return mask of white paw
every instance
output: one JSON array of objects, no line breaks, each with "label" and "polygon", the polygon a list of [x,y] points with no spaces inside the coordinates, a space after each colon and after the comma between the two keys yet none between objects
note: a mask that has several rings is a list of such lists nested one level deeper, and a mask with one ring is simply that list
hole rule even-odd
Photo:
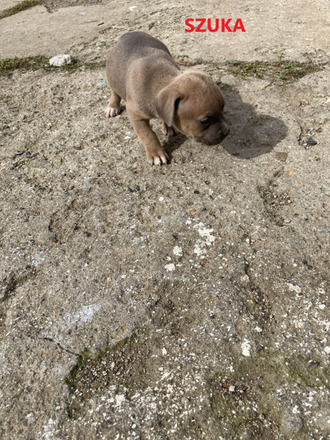
[{"label": "white paw", "polygon": [[108,106],[105,110],[105,113],[108,118],[112,118],[118,115],[119,115],[120,111],[120,109],[111,107]]},{"label": "white paw", "polygon": [[152,157],[148,159],[148,161],[150,164],[151,165],[157,165],[159,166],[163,164],[167,164],[168,162],[168,157],[164,154],[160,154],[162,155]]}]

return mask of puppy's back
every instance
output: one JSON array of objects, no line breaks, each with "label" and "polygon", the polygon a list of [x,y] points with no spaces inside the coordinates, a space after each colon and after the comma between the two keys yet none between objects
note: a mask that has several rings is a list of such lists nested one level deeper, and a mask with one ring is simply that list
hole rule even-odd
[{"label": "puppy's back", "polygon": [[143,32],[132,32],[122,35],[108,55],[106,68],[108,81],[112,90],[114,90],[121,98],[126,99],[126,88],[127,80],[126,76],[130,65],[134,60],[141,58],[149,57],[153,55],[161,54],[170,60],[172,60],[171,54],[167,48],[162,42]]},{"label": "puppy's back", "polygon": [[150,54],[152,49],[161,50],[166,51],[170,56],[170,53],[166,46],[162,42],[148,34],[143,32],[131,32],[125,34],[121,36],[116,46],[120,46],[122,51],[124,51],[126,56],[134,55],[138,57],[145,56]]}]

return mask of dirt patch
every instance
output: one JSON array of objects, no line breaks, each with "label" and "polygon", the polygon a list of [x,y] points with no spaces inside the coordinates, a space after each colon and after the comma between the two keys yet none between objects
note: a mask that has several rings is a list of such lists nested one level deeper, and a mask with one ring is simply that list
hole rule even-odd
[{"label": "dirt patch", "polygon": [[290,190],[284,191],[282,189],[278,189],[277,179],[283,174],[283,170],[278,170],[275,174],[273,178],[269,181],[267,185],[259,187],[260,194],[264,202],[265,209],[268,214],[270,219],[278,226],[282,226],[291,222],[290,217],[290,210],[284,208],[288,207],[292,207],[294,203],[293,197],[290,194]]}]

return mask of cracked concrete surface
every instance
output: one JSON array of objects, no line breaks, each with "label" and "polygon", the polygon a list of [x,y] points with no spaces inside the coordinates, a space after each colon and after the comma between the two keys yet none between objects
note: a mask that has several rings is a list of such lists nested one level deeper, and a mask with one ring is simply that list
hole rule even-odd
[{"label": "cracked concrete surface", "polygon": [[[328,413],[329,389],[329,115],[328,22],[327,2],[281,2],[276,6],[264,1],[216,3],[142,2],[131,12],[129,3],[46,1],[41,5],[0,21],[1,58],[44,54],[50,57],[64,51],[85,62],[102,61],[114,41],[127,30],[145,30],[164,41],[177,59],[183,57],[197,69],[207,70],[222,87],[231,133],[221,146],[203,147],[181,136],[169,140],[162,136],[157,120],[153,125],[171,155],[170,166],[150,167],[125,112],[109,122],[102,113],[109,97],[104,70],[82,68],[72,71],[17,70],[10,77],[0,77],[0,250],[1,254],[0,277],[0,430],[2,439],[229,439],[327,439],[330,432]],[[281,57],[294,61],[311,61],[322,68],[288,84],[263,78],[234,76],[223,62],[233,59],[275,61]],[[185,17],[241,17],[246,27],[246,34],[185,34]],[[5,2],[2,10],[15,2]]]}]

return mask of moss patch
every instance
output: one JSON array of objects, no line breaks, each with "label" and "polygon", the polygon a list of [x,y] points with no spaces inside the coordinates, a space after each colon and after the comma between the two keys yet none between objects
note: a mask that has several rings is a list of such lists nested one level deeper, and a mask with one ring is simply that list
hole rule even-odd
[{"label": "moss patch", "polygon": [[18,58],[19,57],[2,59],[0,61],[0,75],[5,76],[10,75],[13,71],[17,69],[34,70],[47,66],[47,63],[49,66],[49,61],[46,57],[42,56],[36,56],[32,57]]},{"label": "moss patch", "polygon": [[[329,370],[317,356],[308,357],[300,355],[288,356],[280,351],[262,351],[256,357],[247,359],[235,365],[232,373],[227,371],[215,373],[208,381],[210,396],[210,422],[225,432],[230,432],[232,438],[276,439],[281,431],[282,420],[288,410],[285,398],[281,398],[277,393],[277,389],[296,389],[297,385],[306,389],[313,389],[323,386],[328,387]],[[292,432],[292,438],[306,438],[300,436],[302,427],[298,432]]]},{"label": "moss patch", "polygon": [[150,341],[147,334],[141,332],[141,334],[136,334],[117,343],[116,345],[103,348],[94,354],[88,350],[80,354],[77,364],[73,368],[65,381],[69,387],[71,396],[68,406],[68,413],[70,417],[75,418],[84,411],[84,407],[88,400],[94,396],[103,393],[109,386],[123,386],[126,390],[128,397],[132,395],[137,391],[145,389],[157,373],[155,367],[156,363],[149,362],[150,355],[157,342],[154,338]]},{"label": "moss patch", "polygon": [[293,355],[287,360],[289,369],[289,373],[292,378],[298,383],[303,386],[307,388],[314,388],[325,387],[329,388],[330,367],[324,366],[322,360],[317,356],[312,356],[311,358],[307,359],[302,356],[298,355]]},{"label": "moss patch", "polygon": [[177,65],[187,67],[199,65],[212,75],[219,71],[228,72],[232,74],[243,78],[254,77],[273,81],[286,82],[292,82],[310,73],[324,69],[323,65],[310,62],[302,62],[286,60],[283,60],[283,56],[280,56],[278,61],[274,62],[264,61],[251,61],[229,60],[224,63],[220,63],[208,61],[202,59],[190,60],[188,55],[184,55],[176,58]]},{"label": "moss patch", "polygon": [[230,73],[243,78],[250,77],[255,77],[265,79],[282,81],[283,82],[288,82],[296,80],[308,74],[322,69],[322,66],[310,62],[300,63],[302,62],[283,60],[281,59],[276,62],[259,61],[249,62],[236,60],[228,61],[225,63]]},{"label": "moss patch", "polygon": [[33,7],[39,5],[43,3],[43,0],[24,0],[24,1],[10,8],[4,10],[0,12],[0,19],[2,19],[16,14],[20,12]]},{"label": "moss patch", "polygon": [[282,410],[273,393],[277,386],[281,386],[285,381],[286,372],[281,361],[275,355],[265,354],[253,359],[248,359],[235,366],[233,373],[223,372],[218,372],[213,376],[209,380],[211,410],[213,423],[218,424],[235,438],[240,438],[245,435],[245,438],[271,439],[276,438],[280,424]]},{"label": "moss patch", "polygon": [[[304,63],[285,61],[280,60],[274,63],[262,61],[248,62],[239,61],[235,60],[220,64],[198,60],[190,62],[184,58],[178,58],[177,63],[182,66],[193,66],[202,64],[211,68],[214,74],[214,69],[228,71],[233,74],[244,78],[249,77],[256,77],[276,81],[289,82],[300,78],[309,73],[322,69],[322,66],[311,63]],[[61,70],[74,71],[84,67],[90,69],[104,68],[106,64],[105,62],[86,63],[79,61],[59,67],[50,66],[48,57],[40,56],[21,58],[9,58],[0,60],[0,75],[7,76],[17,69],[34,70],[41,68],[47,70]]]},{"label": "moss patch", "polygon": [[22,58],[14,57],[16,58],[8,58],[0,60],[0,76],[8,76],[16,70],[31,70],[33,71],[42,68],[47,71],[61,70],[70,71],[75,71],[82,68],[94,69],[101,68],[105,67],[105,62],[93,63],[84,63],[79,61],[59,67],[51,66],[49,64],[49,58],[40,55],[38,56],[34,56]]}]

